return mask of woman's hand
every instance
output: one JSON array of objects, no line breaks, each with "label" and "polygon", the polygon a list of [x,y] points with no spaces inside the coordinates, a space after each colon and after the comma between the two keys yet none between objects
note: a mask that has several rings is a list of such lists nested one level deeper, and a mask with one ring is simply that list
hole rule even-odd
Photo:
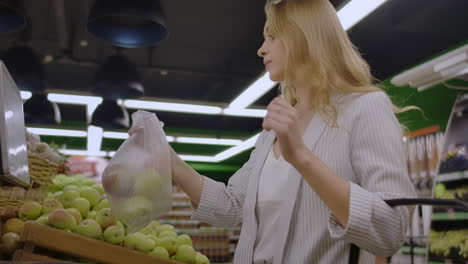
[{"label": "woman's hand", "polygon": [[293,165],[300,161],[302,155],[307,149],[303,141],[302,130],[299,120],[300,120],[298,111],[290,105],[281,97],[276,97],[269,105],[267,109],[267,114],[265,117],[262,125],[264,129],[268,131],[272,130],[276,133],[281,152],[285,160]]}]

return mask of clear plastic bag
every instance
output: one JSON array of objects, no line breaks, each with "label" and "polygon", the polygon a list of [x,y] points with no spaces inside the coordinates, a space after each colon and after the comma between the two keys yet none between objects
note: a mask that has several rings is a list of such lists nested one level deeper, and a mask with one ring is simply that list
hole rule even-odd
[{"label": "clear plastic bag", "polygon": [[103,172],[102,181],[112,210],[116,217],[123,222],[130,231],[139,230],[155,219],[171,210],[172,200],[171,166],[169,145],[162,127],[163,123],[159,121],[155,114],[143,111],[137,111],[132,115],[133,125],[138,131],[130,136],[120,147]]}]

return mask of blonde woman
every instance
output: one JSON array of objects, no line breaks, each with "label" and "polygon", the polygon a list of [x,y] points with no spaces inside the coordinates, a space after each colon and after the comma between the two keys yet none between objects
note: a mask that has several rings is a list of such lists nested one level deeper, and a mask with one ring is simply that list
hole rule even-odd
[{"label": "blonde woman", "polygon": [[190,197],[195,207],[193,218],[217,226],[232,227],[242,224],[242,229],[234,260],[236,264],[257,263],[348,263],[351,243],[361,247],[360,263],[371,263],[376,259],[372,255],[388,256],[397,251],[403,242],[411,211],[406,207],[392,209],[383,199],[415,196],[407,174],[402,143],[402,131],[393,111],[394,107],[385,93],[373,85],[369,67],[353,46],[339,21],[333,6],[326,0],[285,0],[266,3],[267,19],[264,32],[265,41],[257,53],[262,57],[271,79],[281,83],[282,95],[271,102],[263,122],[264,128],[247,163],[231,177],[227,186],[200,175],[183,162],[173,151],[172,161],[173,179]]}]

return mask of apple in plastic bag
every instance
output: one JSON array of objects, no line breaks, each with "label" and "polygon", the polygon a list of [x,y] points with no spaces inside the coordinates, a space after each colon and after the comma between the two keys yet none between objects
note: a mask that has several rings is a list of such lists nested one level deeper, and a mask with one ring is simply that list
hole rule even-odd
[{"label": "apple in plastic bag", "polygon": [[135,181],[134,190],[135,194],[140,196],[151,197],[158,193],[162,186],[164,182],[163,178],[158,172],[158,171],[152,168],[147,168],[139,172],[135,177]]},{"label": "apple in plastic bag", "polygon": [[140,229],[146,225],[150,222],[153,216],[153,206],[151,202],[146,198],[142,196],[135,196],[125,201],[119,214],[121,216],[121,220],[127,227],[130,231],[134,231]]}]

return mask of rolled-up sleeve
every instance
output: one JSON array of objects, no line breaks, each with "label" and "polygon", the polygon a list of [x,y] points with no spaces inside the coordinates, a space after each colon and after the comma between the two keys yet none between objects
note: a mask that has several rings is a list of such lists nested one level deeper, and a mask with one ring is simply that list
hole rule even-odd
[{"label": "rolled-up sleeve", "polygon": [[215,181],[209,178],[204,176],[201,197],[197,208],[194,209],[192,213],[192,219],[202,222],[221,227],[231,227],[236,226],[242,222],[242,212],[248,184],[250,176],[257,158],[257,152],[258,146],[263,140],[263,132],[257,140],[257,141],[249,159],[230,179],[227,186],[220,182]]},{"label": "rolled-up sleeve", "polygon": [[387,205],[384,200],[387,199],[415,197],[415,192],[407,173],[405,156],[402,139],[401,127],[393,112],[393,106],[387,95],[382,92],[378,92],[361,96],[357,101],[361,110],[354,123],[351,135],[351,161],[358,183],[350,183],[350,209],[347,226],[342,227],[334,216],[330,214],[329,223],[329,231],[333,238],[346,240],[375,255],[386,256],[394,254],[403,244],[410,219],[410,208],[405,206],[393,208]]}]

